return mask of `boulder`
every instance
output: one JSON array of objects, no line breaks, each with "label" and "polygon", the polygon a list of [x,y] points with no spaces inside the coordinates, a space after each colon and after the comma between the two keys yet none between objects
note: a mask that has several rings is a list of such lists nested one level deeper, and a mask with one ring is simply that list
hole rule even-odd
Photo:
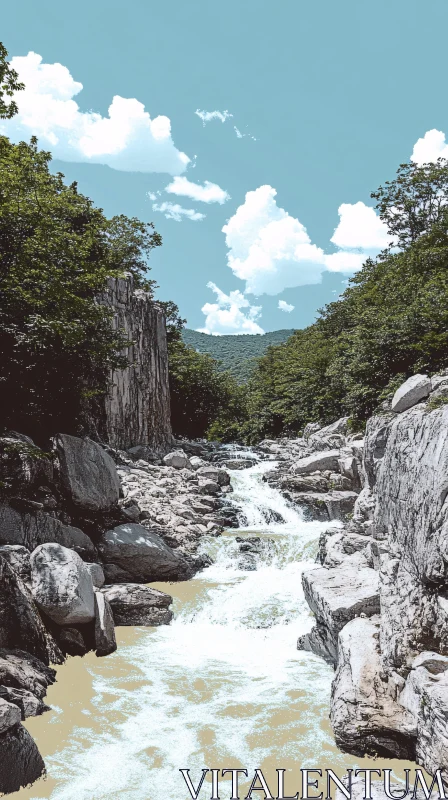
[{"label": "boulder", "polygon": [[191,569],[186,560],[172,550],[165,543],[155,530],[149,530],[141,525],[129,523],[120,525],[113,529],[106,532],[99,543],[99,549],[103,559],[106,577],[109,581],[109,565],[118,568],[121,582],[175,581],[188,579],[192,574]]},{"label": "boulder", "polygon": [[59,634],[58,641],[61,648],[67,655],[74,656],[83,656],[88,652],[90,648],[86,642],[84,637],[82,631],[77,628],[71,627],[62,627]]},{"label": "boulder", "polygon": [[201,479],[209,480],[216,483],[220,486],[225,486],[230,484],[230,477],[225,469],[216,468],[211,466],[205,466],[199,468],[196,472],[197,476]]},{"label": "boulder", "polygon": [[63,658],[55,642],[43,623],[30,591],[17,574],[4,559],[0,557],[0,647],[10,649],[23,648],[47,664],[51,661],[55,663],[61,663]]},{"label": "boulder", "polygon": [[0,792],[6,794],[16,792],[21,788],[31,784],[45,773],[45,764],[30,733],[20,724],[0,735]]},{"label": "boulder", "polygon": [[205,478],[205,479],[200,482],[198,490],[200,494],[207,495],[215,495],[220,493],[221,489],[220,485],[216,482]]},{"label": "boulder", "polygon": [[94,618],[94,593],[91,575],[80,557],[73,551],[56,544],[46,544],[40,546],[33,551],[31,559],[32,593],[36,603],[40,609],[58,625],[73,625],[91,622]]},{"label": "boulder", "polygon": [[317,422],[313,423],[307,423],[303,431],[303,438],[306,442],[309,438],[309,437],[318,431],[322,428],[321,424]]},{"label": "boulder", "polygon": [[0,686],[0,698],[3,700],[15,705],[19,710],[22,720],[34,716],[40,715],[45,711],[49,710],[48,706],[39,698],[34,695],[28,690],[14,688],[10,687]]},{"label": "boulder", "polygon": [[95,594],[95,648],[97,657],[109,655],[117,649],[114,626],[114,619],[111,607],[105,595],[98,591]]},{"label": "boulder", "polygon": [[16,493],[27,496],[32,496],[33,491],[39,486],[51,483],[53,478],[53,466],[51,454],[46,453],[38,448],[30,438],[12,432],[0,437],[0,481],[6,493]]},{"label": "boulder", "polygon": [[86,563],[85,565],[87,569],[90,574],[94,588],[101,588],[105,582],[105,578],[103,569],[100,564],[92,563]]},{"label": "boulder", "polygon": [[115,625],[120,626],[130,626],[137,625],[154,626],[169,623],[173,616],[172,611],[169,610],[169,606],[172,602],[172,597],[160,591],[137,584],[129,583],[103,587],[100,591],[108,602],[111,608]]},{"label": "boulder", "polygon": [[291,468],[291,471],[296,474],[310,474],[316,471],[324,471],[326,470],[337,471],[339,467],[339,450],[328,450],[326,451],[320,451],[309,456],[301,458],[294,462]]},{"label": "boulder", "polygon": [[41,511],[34,513],[26,513],[18,511],[10,505],[0,505],[0,545],[21,545],[32,551],[39,545],[49,543],[57,543],[67,548],[75,550],[83,559],[92,561],[98,557],[95,548],[89,537],[78,528],[64,524],[59,520]]},{"label": "boulder", "polygon": [[411,377],[398,388],[393,397],[391,406],[391,410],[396,413],[400,413],[405,411],[418,403],[422,400],[428,397],[431,391],[431,379],[426,375],[416,374]]},{"label": "boulder", "polygon": [[258,462],[254,459],[246,458],[242,458],[240,459],[230,459],[223,462],[223,466],[227,469],[234,470],[241,470],[253,467]]},{"label": "boulder", "polygon": [[332,688],[331,719],[337,745],[342,750],[362,757],[367,754],[413,760],[415,756],[415,723],[412,715],[394,701],[388,692],[388,684],[381,680],[382,674],[378,642],[379,628],[379,620],[375,617],[371,619],[363,618],[353,619],[339,632],[338,649],[338,664]]},{"label": "boulder", "polygon": [[59,462],[61,483],[72,503],[77,507],[85,511],[102,512],[110,510],[118,503],[120,486],[115,464],[110,455],[99,445],[88,438],[82,439],[64,434],[59,434],[54,441]]},{"label": "boulder", "polygon": [[1,698],[0,699],[0,735],[15,725],[21,722],[21,712],[17,705],[12,704]]},{"label": "boulder", "polygon": [[[307,571],[302,574],[302,583],[306,600],[316,617],[317,623],[324,626],[329,634],[328,641],[333,643],[332,648],[335,661],[337,652],[337,638],[339,633],[348,622],[361,614],[370,617],[379,613],[378,573],[370,568],[344,563],[341,567],[330,569],[322,567]],[[332,647],[327,644],[327,649]]]},{"label": "boulder", "polygon": [[47,666],[37,658],[22,650],[18,649],[13,651],[9,650],[0,649],[0,684],[4,687],[12,687],[16,689],[24,689],[29,691],[38,698],[41,699],[45,696],[48,686],[54,683],[56,678],[56,674],[55,670]]},{"label": "boulder", "polygon": [[419,709],[418,738],[417,736],[416,756],[418,763],[423,765],[428,772],[433,773],[441,767],[445,785],[448,781],[448,679],[448,674],[444,673],[435,680],[428,681],[422,688]]},{"label": "boulder", "polygon": [[191,467],[190,461],[187,455],[181,450],[169,452],[163,459],[164,466],[172,467],[176,469],[181,469]]},{"label": "boulder", "polygon": [[29,582],[31,574],[30,557],[30,553],[28,549],[20,545],[2,545],[0,548],[0,557],[4,559],[18,576],[24,581]]}]

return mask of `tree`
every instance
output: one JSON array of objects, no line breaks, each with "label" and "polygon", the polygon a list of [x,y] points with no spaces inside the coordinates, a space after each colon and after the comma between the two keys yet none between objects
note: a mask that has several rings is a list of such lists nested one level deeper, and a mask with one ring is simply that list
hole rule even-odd
[{"label": "tree", "polygon": [[18,80],[18,74],[15,70],[11,68],[9,62],[7,61],[8,53],[4,46],[0,41],[0,119],[11,119],[18,111],[18,107],[15,101],[12,99],[8,101],[4,98],[12,98],[15,93],[24,89],[25,85]]},{"label": "tree", "polygon": [[413,163],[401,164],[397,172],[397,178],[379,187],[377,191],[371,193],[371,197],[377,200],[377,207],[380,217],[386,224],[395,244],[402,248],[408,246],[441,220],[448,202],[448,161],[440,157],[437,162],[420,165]]},{"label": "tree", "polygon": [[110,278],[133,274],[138,286],[152,292],[155,284],[146,277],[148,254],[162,241],[151,225],[122,215],[107,219],[101,209],[95,208],[91,200],[78,192],[76,182],[66,186],[61,173],[54,175],[49,172],[50,153],[38,150],[36,139],[14,145],[5,137],[0,137],[0,386],[2,397],[2,426],[15,428],[43,438],[59,429],[75,433],[81,429],[89,406],[104,394],[109,370],[125,366],[126,360],[122,353],[128,343],[122,333],[111,328],[111,312],[96,301]]}]

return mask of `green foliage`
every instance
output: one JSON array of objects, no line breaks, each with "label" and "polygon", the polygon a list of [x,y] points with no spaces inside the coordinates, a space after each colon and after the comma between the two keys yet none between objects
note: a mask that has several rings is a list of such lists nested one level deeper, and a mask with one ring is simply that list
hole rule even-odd
[{"label": "green foliage", "polygon": [[154,284],[145,278],[148,253],[162,241],[151,225],[123,216],[108,219],[89,199],[78,192],[76,184],[65,185],[62,174],[52,175],[49,170],[50,154],[37,149],[37,141],[12,145],[6,137],[0,137],[0,384],[2,395],[2,426],[35,433],[40,428],[43,436],[58,429],[76,431],[88,398],[93,403],[104,391],[109,370],[126,364],[126,341],[121,332],[112,330],[110,312],[95,300],[104,289],[108,278],[132,274],[140,286],[151,292]]},{"label": "green foliage", "polygon": [[263,355],[270,345],[282,343],[287,340],[293,331],[289,330],[280,330],[264,334],[252,335],[248,334],[215,336],[188,329],[182,331],[182,338],[186,344],[201,353],[209,353],[219,364],[219,368],[223,371],[228,370],[240,384],[248,381],[257,363],[256,359]]},{"label": "green foliage", "polygon": [[387,249],[375,260],[369,259],[351,281],[341,298],[324,308],[315,324],[302,331],[297,331],[283,344],[271,347],[261,359],[249,382],[246,403],[247,414],[240,426],[240,435],[251,443],[265,436],[297,434],[307,422],[319,420],[325,423],[344,415],[350,416],[353,430],[361,430],[366,419],[409,376],[418,372],[433,374],[448,367],[448,164],[440,159],[436,164],[417,167],[410,165],[400,168],[397,180],[377,192],[380,214],[388,223],[393,234],[399,237],[403,247],[398,253]]},{"label": "green foliage", "polygon": [[230,374],[219,370],[217,363],[211,356],[199,353],[184,344],[181,339],[169,341],[169,360],[171,407],[171,415],[174,434],[191,438],[207,437],[224,441],[229,441],[237,435],[243,416],[242,407],[242,391]]},{"label": "green foliage", "polygon": [[8,102],[7,98],[12,98],[15,92],[23,90],[25,88],[24,84],[18,81],[18,74],[15,70],[11,68],[9,62],[7,61],[8,53],[4,46],[0,41],[0,119],[10,119],[17,113],[18,109],[16,102],[11,99]]}]

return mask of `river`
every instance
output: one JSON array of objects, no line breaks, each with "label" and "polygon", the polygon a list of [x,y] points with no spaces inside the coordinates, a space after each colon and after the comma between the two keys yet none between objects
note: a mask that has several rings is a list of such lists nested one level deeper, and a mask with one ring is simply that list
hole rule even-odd
[{"label": "river", "polygon": [[[188,767],[196,786],[203,767],[218,768],[262,768],[275,798],[276,792],[275,768],[286,768],[285,794],[294,794],[299,787],[299,767],[330,767],[341,775],[352,766],[393,767],[399,777],[405,762],[353,758],[337,750],[328,720],[332,668],[312,654],[296,651],[297,636],[309,630],[313,621],[301,590],[301,572],[314,563],[319,534],[327,523],[305,522],[275,489],[262,482],[262,474],[273,462],[259,462],[252,468],[232,472],[233,500],[244,513],[244,527],[204,541],[202,546],[214,559],[213,565],[187,583],[154,585],[173,596],[175,617],[171,625],[154,628],[117,628],[118,652],[106,658],[71,658],[58,671],[58,681],[47,693],[51,711],[26,723],[47,763],[48,777],[10,797],[66,800],[189,800],[190,796],[179,770]],[[259,535],[267,543],[255,571],[243,570],[235,536]],[[219,785],[222,800],[231,796],[229,775]],[[210,798],[210,784],[205,783],[199,798]],[[249,784],[241,780],[241,797],[245,796]]]}]

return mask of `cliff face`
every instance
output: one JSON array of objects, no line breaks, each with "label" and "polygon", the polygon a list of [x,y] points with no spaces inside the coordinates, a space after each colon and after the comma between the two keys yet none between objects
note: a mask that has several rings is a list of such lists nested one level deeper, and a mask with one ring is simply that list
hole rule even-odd
[{"label": "cliff face", "polygon": [[[345,523],[344,530],[327,535],[322,562],[324,568],[303,575],[306,596],[315,613],[320,637],[309,635],[311,648],[323,655],[319,642],[330,640],[337,643],[330,655],[336,667],[331,704],[331,719],[337,743],[343,750],[361,755],[365,753],[414,758],[431,773],[440,767],[448,780],[448,376],[414,376],[397,391],[390,408],[370,419],[366,431],[361,479],[363,488],[356,501],[352,520]],[[372,615],[372,602],[351,602],[353,587],[363,571],[376,575],[377,606]],[[346,624],[342,628],[320,610],[323,601],[345,611]],[[357,542],[357,554],[340,555],[340,538]],[[333,556],[336,548],[340,557],[336,564]]]},{"label": "cliff face", "polygon": [[134,288],[133,278],[124,279],[111,279],[106,292],[99,300],[114,311],[113,325],[115,329],[122,329],[133,344],[126,353],[131,364],[128,368],[114,372],[111,377],[111,385],[106,401],[106,433],[109,444],[121,450],[142,445],[157,453],[166,453],[172,444],[167,347],[164,313],[143,290]]}]

